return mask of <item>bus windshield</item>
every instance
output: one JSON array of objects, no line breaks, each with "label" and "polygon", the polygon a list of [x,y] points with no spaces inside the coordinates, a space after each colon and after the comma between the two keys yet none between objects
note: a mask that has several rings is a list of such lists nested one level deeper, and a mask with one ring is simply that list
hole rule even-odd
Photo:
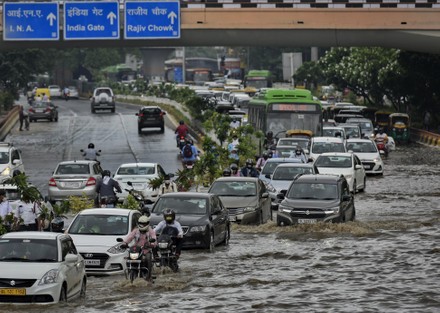
[{"label": "bus windshield", "polygon": [[283,112],[271,112],[267,114],[267,124],[268,130],[272,131],[275,134],[280,133],[278,132],[294,129],[300,129],[311,130],[315,134],[319,134],[321,130],[320,127],[320,122],[321,118],[319,113],[315,114],[300,114],[296,112]]},{"label": "bus windshield", "polygon": [[258,89],[263,88],[267,88],[269,84],[267,79],[248,79],[246,82],[246,87],[252,87]]}]

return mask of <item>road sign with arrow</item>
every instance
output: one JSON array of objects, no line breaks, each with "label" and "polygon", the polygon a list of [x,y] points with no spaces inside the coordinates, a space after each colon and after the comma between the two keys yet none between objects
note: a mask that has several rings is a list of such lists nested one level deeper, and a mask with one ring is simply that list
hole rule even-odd
[{"label": "road sign with arrow", "polygon": [[84,40],[107,39],[120,39],[119,14],[119,6],[118,2],[103,2],[99,1],[93,2],[64,2],[64,40]]},{"label": "road sign with arrow", "polygon": [[5,41],[22,40],[59,40],[59,22],[58,3],[49,3],[45,2],[41,3],[27,2],[21,2],[9,3],[3,3],[3,38]]},{"label": "road sign with arrow", "polygon": [[177,1],[167,1],[163,2],[153,1],[144,2],[134,1],[127,1],[125,4],[125,16],[124,35],[125,39],[176,39],[180,38],[180,3]]}]

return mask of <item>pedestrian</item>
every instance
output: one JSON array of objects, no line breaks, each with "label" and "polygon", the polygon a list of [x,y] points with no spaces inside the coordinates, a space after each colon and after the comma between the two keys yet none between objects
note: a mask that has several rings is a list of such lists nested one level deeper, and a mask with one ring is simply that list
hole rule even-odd
[{"label": "pedestrian", "polygon": [[10,203],[6,198],[6,191],[3,189],[1,189],[0,192],[0,216],[3,224],[7,231],[11,230],[10,229],[10,226],[8,222],[6,222],[6,216],[10,214],[13,211]]},{"label": "pedestrian", "polygon": [[431,115],[429,111],[426,111],[424,115],[423,121],[424,127],[425,130],[429,131],[430,127],[431,119]]},{"label": "pedestrian", "polygon": [[24,110],[24,106],[22,105],[20,105],[19,108],[19,121],[20,125],[19,127],[19,131],[22,131],[23,129],[23,124],[24,122],[25,129],[28,130],[29,130],[29,126],[28,113]]},{"label": "pedestrian", "polygon": [[33,202],[29,201],[20,200],[15,210],[15,225],[17,226],[14,228],[19,230],[17,231],[36,231],[40,230],[39,215],[41,211],[41,207],[39,205],[37,201]]}]

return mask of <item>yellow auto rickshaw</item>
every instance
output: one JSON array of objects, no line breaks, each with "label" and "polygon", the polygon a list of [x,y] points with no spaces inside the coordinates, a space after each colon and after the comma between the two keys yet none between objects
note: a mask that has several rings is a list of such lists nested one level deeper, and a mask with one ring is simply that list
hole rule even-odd
[{"label": "yellow auto rickshaw", "polygon": [[287,136],[285,137],[300,137],[310,139],[313,137],[313,132],[310,130],[294,129],[290,129],[292,130],[287,130],[285,135]]},{"label": "yellow auto rickshaw", "polygon": [[388,133],[389,117],[392,112],[379,110],[374,113],[374,123],[375,127],[381,128],[387,133]]},{"label": "yellow auto rickshaw", "polygon": [[389,125],[388,123],[389,134],[396,142],[401,143],[408,143],[410,139],[410,118],[408,114],[402,113],[394,113],[389,115]]}]

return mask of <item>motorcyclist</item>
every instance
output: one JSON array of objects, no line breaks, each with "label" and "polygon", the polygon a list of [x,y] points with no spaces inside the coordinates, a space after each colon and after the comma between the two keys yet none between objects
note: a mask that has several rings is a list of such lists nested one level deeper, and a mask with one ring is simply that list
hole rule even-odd
[{"label": "motorcyclist", "polygon": [[269,150],[271,146],[276,144],[276,140],[273,136],[273,132],[272,131],[268,131],[264,140],[263,145],[264,149]]},{"label": "motorcyclist", "polygon": [[228,167],[229,168],[225,168],[223,171],[223,177],[231,177],[232,173],[231,169]]},{"label": "motorcyclist", "polygon": [[238,169],[238,165],[236,163],[232,163],[230,167],[231,171],[231,176],[234,177],[241,177],[241,173]]},{"label": "motorcyclist", "polygon": [[184,122],[182,119],[179,123],[179,126],[175,129],[176,139],[177,147],[179,147],[179,141],[180,137],[182,137],[186,138],[189,132],[187,125],[186,126]]},{"label": "motorcyclist", "polygon": [[93,143],[89,143],[88,148],[85,150],[81,150],[82,154],[83,155],[85,160],[92,160],[96,161],[97,160],[97,156],[101,156],[100,155],[99,151],[95,149],[95,145]]},{"label": "motorcyclist", "polygon": [[190,162],[195,162],[197,159],[198,153],[197,149],[193,144],[192,140],[187,140],[185,145],[182,149],[183,164],[184,163]]},{"label": "motorcyclist", "polygon": [[101,205],[116,204],[117,199],[115,191],[121,194],[122,190],[118,182],[112,178],[111,177],[111,172],[108,170],[104,170],[102,173],[102,177],[103,177],[101,181],[99,181],[96,190],[98,194],[99,192],[101,199],[102,202],[104,197],[104,199],[107,198],[107,200],[105,203],[101,203]]},{"label": "motorcyclist", "polygon": [[165,174],[163,183],[159,186],[159,191],[158,195],[160,195],[173,192],[177,192],[178,190],[176,183],[174,183],[171,179],[169,175],[166,175]]},{"label": "motorcyclist", "polygon": [[259,172],[263,168],[269,158],[269,153],[267,152],[263,152],[262,156],[259,158],[256,164],[256,168]]},{"label": "motorcyclist", "polygon": [[[145,261],[147,260],[148,254],[151,248],[154,250],[156,247],[156,234],[155,230],[150,227],[150,216],[142,215],[138,220],[137,227],[132,230],[124,239],[122,245],[121,243],[121,248],[127,248],[130,243],[134,240],[134,245],[142,247],[143,251],[142,261],[145,265]],[[149,278],[151,278],[151,269],[149,273]]]},{"label": "motorcyclist", "polygon": [[296,150],[292,152],[291,153],[289,157],[291,158],[295,158],[300,159],[302,163],[306,163],[308,162],[307,158],[304,153],[302,148],[298,146],[294,149]]},{"label": "motorcyclist", "polygon": [[388,137],[386,133],[384,131],[382,127],[378,129],[378,133],[375,135],[374,140],[376,143],[376,145],[382,143],[384,144],[384,150],[385,154],[388,154]]},{"label": "motorcyclist", "polygon": [[[172,227],[176,229],[177,231],[177,237],[173,237],[174,244],[176,245],[176,250],[175,255],[178,259],[180,257],[183,240],[183,230],[181,224],[177,221],[175,219],[175,212],[171,209],[165,209],[163,213],[164,220],[161,221],[155,228],[156,236],[160,236],[158,235],[163,231],[165,227]],[[157,248],[156,248],[154,249],[153,250],[154,256],[157,257]]]},{"label": "motorcyclist", "polygon": [[63,92],[63,96],[66,101],[68,101],[70,93],[70,91],[68,87],[66,87],[68,86],[64,87]]},{"label": "motorcyclist", "polygon": [[241,169],[241,173],[243,177],[257,177],[260,175],[254,166],[254,163],[252,159],[247,159],[246,162],[246,166]]}]

